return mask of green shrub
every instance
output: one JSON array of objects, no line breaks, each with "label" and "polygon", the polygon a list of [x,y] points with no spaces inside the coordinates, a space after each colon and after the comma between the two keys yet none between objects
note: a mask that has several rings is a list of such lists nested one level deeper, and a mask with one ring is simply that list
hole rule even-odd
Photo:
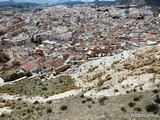
[{"label": "green shrub", "polygon": [[136,111],[140,111],[139,112],[143,110],[139,107],[133,109]]},{"label": "green shrub", "polygon": [[132,99],[134,100],[132,101],[140,101],[140,97],[136,97]]},{"label": "green shrub", "polygon": [[106,77],[106,81],[107,79],[108,81],[112,79],[111,75],[107,75]]},{"label": "green shrub", "polygon": [[121,111],[122,111],[126,112],[126,108],[125,107],[121,107]]},{"label": "green shrub", "polygon": [[40,102],[36,101],[32,104],[40,104],[38,103]]},{"label": "green shrub", "polygon": [[98,100],[100,104],[100,105],[104,105],[104,101],[109,99],[108,98],[108,97],[105,96],[98,99]]},{"label": "green shrub", "polygon": [[100,87],[104,84],[104,80],[99,80],[97,84],[98,87]]},{"label": "green shrub", "polygon": [[114,92],[118,92],[119,90],[118,89],[114,89]]},{"label": "green shrub", "polygon": [[84,98],[84,94],[82,94],[81,93],[80,98]]},{"label": "green shrub", "polygon": [[83,100],[82,99],[82,103],[85,103],[87,101]]},{"label": "green shrub", "polygon": [[64,110],[63,111],[68,109],[68,106],[66,105],[62,105],[60,108],[60,110]]},{"label": "green shrub", "polygon": [[43,87],[42,90],[48,90],[47,87]]},{"label": "green shrub", "polygon": [[93,72],[97,67],[98,69],[98,66],[94,66],[96,67],[89,68],[87,72],[88,73]]},{"label": "green shrub", "polygon": [[50,100],[45,103],[51,104],[53,102]]},{"label": "green shrub", "polygon": [[5,114],[1,114],[1,117],[5,117]]},{"label": "green shrub", "polygon": [[63,83],[63,80],[61,79],[60,78],[59,83]]},{"label": "green shrub", "polygon": [[141,88],[140,86],[140,90],[143,90],[142,86]]},{"label": "green shrub", "polygon": [[23,98],[18,98],[17,101],[21,101],[22,99]]},{"label": "green shrub", "polygon": [[150,103],[152,104],[146,105],[146,111],[148,112],[152,112],[157,113],[159,110],[159,108],[157,104],[156,104]]},{"label": "green shrub", "polygon": [[127,94],[131,92],[130,91],[126,91]]},{"label": "green shrub", "polygon": [[88,108],[91,108],[91,105],[88,105]]},{"label": "green shrub", "polygon": [[152,91],[152,92],[156,94],[157,93],[160,91],[156,89]]},{"label": "green shrub", "polygon": [[130,102],[128,105],[130,106],[128,107],[132,107],[136,105],[134,102]]},{"label": "green shrub", "polygon": [[92,98],[88,97],[87,96],[86,101],[92,101]]},{"label": "green shrub", "polygon": [[91,78],[86,82],[90,82],[96,79],[101,77],[103,74],[103,72],[95,74],[92,78]]},{"label": "green shrub", "polygon": [[53,112],[52,111],[51,107],[50,109],[49,107],[46,112],[49,113]]},{"label": "green shrub", "polygon": [[136,92],[138,90],[135,89],[132,91]]},{"label": "green shrub", "polygon": [[158,104],[160,104],[160,98],[158,97],[157,97],[154,102]]}]

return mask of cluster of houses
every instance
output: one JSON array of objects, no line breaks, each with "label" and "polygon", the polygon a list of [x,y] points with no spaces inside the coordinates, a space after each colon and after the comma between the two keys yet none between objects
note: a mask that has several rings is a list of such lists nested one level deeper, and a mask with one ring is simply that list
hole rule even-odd
[{"label": "cluster of houses", "polygon": [[36,74],[40,74],[52,70],[57,73],[63,72],[67,69],[72,65],[81,63],[85,60],[89,60],[90,58],[94,58],[107,56],[111,56],[118,53],[122,52],[123,50],[136,49],[142,46],[159,44],[160,40],[160,17],[154,17],[150,7],[146,7],[136,8],[134,5],[129,8],[121,6],[108,6],[96,8],[91,7],[87,6],[75,6],[71,7],[61,6],[55,6],[53,7],[47,7],[35,12],[31,11],[25,14],[19,13],[10,16],[6,16],[0,17],[0,32],[4,34],[0,34],[0,78],[5,80],[14,79],[13,75],[19,75],[20,73],[24,73],[23,76],[29,73]]}]

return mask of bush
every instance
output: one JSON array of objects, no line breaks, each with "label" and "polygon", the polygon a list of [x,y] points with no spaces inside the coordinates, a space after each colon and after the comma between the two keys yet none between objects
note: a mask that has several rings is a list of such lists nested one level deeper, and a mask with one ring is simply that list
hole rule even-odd
[{"label": "bush", "polygon": [[119,90],[118,89],[114,89],[114,92],[118,92]]},{"label": "bush", "polygon": [[36,101],[32,104],[40,104],[38,103],[40,102]]},{"label": "bush", "polygon": [[100,78],[103,74],[103,72],[95,74],[92,78],[91,78],[86,82],[89,82],[96,80],[94,79]]},{"label": "bush", "polygon": [[82,103],[85,103],[87,101],[83,100],[82,99]]},{"label": "bush", "polygon": [[148,112],[152,112],[156,113],[160,110],[159,109],[158,105],[152,103],[152,104],[147,105],[146,108],[147,113]]},{"label": "bush", "polygon": [[88,108],[91,108],[91,105],[88,105]]},{"label": "bush", "polygon": [[22,112],[22,116],[25,116],[26,115],[25,111],[23,114]]},{"label": "bush", "polygon": [[1,114],[1,117],[5,117],[5,114]]},{"label": "bush", "polygon": [[100,105],[104,105],[104,101],[109,99],[105,96],[98,99],[98,100],[100,104]]},{"label": "bush", "polygon": [[125,107],[121,107],[121,111],[122,111],[126,112],[126,108]]},{"label": "bush", "polygon": [[135,109],[135,111],[139,111],[139,112],[143,110],[139,107],[138,107],[133,109]]},{"label": "bush", "polygon": [[45,103],[51,104],[53,102],[50,100]]},{"label": "bush", "polygon": [[132,101],[140,101],[140,97],[136,97],[132,99],[134,100]]},{"label": "bush", "polygon": [[31,109],[27,108],[27,113],[30,113],[31,111]]},{"label": "bush", "polygon": [[59,83],[63,83],[63,80],[61,79],[60,78]]},{"label": "bush", "polygon": [[107,75],[106,77],[106,81],[107,79],[108,81],[112,79],[113,78],[109,75]]},{"label": "bush", "polygon": [[60,108],[60,110],[64,110],[63,111],[68,109],[68,106],[66,105],[62,105]]},{"label": "bush", "polygon": [[17,101],[21,101],[22,99],[23,98],[18,98]]},{"label": "bush", "polygon": [[131,92],[130,91],[126,91],[127,94]]},{"label": "bush", "polygon": [[38,86],[43,85],[42,82],[37,85],[40,85]]},{"label": "bush", "polygon": [[158,97],[157,97],[154,102],[158,104],[160,104],[160,98]]},{"label": "bush", "polygon": [[138,90],[135,89],[132,91],[136,92]]},{"label": "bush", "polygon": [[15,108],[18,109],[20,110],[22,108],[19,106]]},{"label": "bush", "polygon": [[51,107],[50,109],[49,107],[47,110],[47,113],[51,113],[52,111]]},{"label": "bush", "polygon": [[49,90],[45,87],[43,87],[42,90]]},{"label": "bush", "polygon": [[84,94],[81,94],[80,98],[84,98]]},{"label": "bush", "polygon": [[130,102],[128,105],[130,106],[128,107],[132,107],[136,105],[134,102]]},{"label": "bush", "polygon": [[93,72],[97,67],[98,69],[98,66],[94,66],[96,67],[89,68],[87,72],[88,73]]},{"label": "bush", "polygon": [[88,97],[87,96],[86,101],[92,101],[92,98]]},{"label": "bush", "polygon": [[160,91],[156,89],[152,91],[152,92],[156,94],[157,93]]},{"label": "bush", "polygon": [[97,84],[98,87],[101,87],[104,83],[104,81],[103,80],[99,80]]}]

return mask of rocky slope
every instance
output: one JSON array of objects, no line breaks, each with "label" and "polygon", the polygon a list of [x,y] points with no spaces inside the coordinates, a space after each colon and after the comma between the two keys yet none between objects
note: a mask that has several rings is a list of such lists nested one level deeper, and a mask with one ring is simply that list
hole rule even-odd
[{"label": "rocky slope", "polygon": [[88,92],[83,93],[86,96],[96,97],[105,96],[114,96],[116,95],[139,91],[145,91],[153,89],[156,89],[158,85],[159,86],[160,82],[159,78],[160,68],[160,64],[159,60],[160,56],[160,46],[155,46],[157,47],[149,47],[141,48],[135,51],[124,51],[123,53],[116,55],[112,57],[104,58],[91,62],[89,62],[85,64],[80,67],[80,71],[75,74],[71,75],[76,81],[77,86],[82,88],[83,90]]}]

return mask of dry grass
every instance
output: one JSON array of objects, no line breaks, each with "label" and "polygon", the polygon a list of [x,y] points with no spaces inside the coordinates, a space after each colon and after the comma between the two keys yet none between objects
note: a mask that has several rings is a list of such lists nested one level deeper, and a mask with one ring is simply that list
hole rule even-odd
[{"label": "dry grass", "polygon": [[7,93],[11,95],[15,95],[17,94],[29,96],[38,96],[38,95],[46,97],[52,95],[63,92],[74,89],[78,89],[77,88],[74,83],[74,80],[69,77],[71,76],[61,76],[52,80],[44,81],[42,82],[41,80],[35,79],[21,81],[15,84],[9,85],[5,85],[1,87],[0,88],[0,93]]},{"label": "dry grass", "polygon": [[86,82],[91,82],[97,79],[97,78],[101,78],[104,73],[102,72],[100,73],[98,73],[92,76],[92,78],[91,78]]},{"label": "dry grass", "polygon": [[96,67],[89,68],[87,72],[87,73],[91,73],[92,72],[96,69],[98,68],[98,66],[94,66]]},{"label": "dry grass", "polygon": [[97,84],[98,87],[104,86],[103,85],[105,81],[103,80],[99,80]]}]

